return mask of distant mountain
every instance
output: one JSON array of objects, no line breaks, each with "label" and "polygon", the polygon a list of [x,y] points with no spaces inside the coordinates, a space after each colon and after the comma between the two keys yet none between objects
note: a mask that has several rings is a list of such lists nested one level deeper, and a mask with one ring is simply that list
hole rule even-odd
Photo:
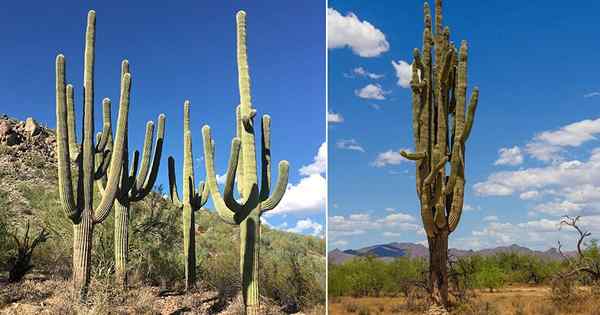
[{"label": "distant mountain", "polygon": [[[356,257],[373,256],[385,260],[394,259],[398,257],[423,258],[428,258],[429,254],[428,248],[421,244],[392,242],[394,243],[383,244],[370,246],[358,249],[353,249],[343,250],[335,249],[329,252],[328,257],[329,262],[333,264],[341,264]],[[473,255],[491,256],[500,253],[514,253],[537,256],[544,259],[557,260],[561,260],[562,257],[556,248],[552,248],[545,251],[538,251],[514,244],[509,246],[502,246],[493,248],[477,250],[464,250],[452,248],[449,249],[449,256],[462,257]],[[566,252],[567,255],[573,255],[573,252]]]}]

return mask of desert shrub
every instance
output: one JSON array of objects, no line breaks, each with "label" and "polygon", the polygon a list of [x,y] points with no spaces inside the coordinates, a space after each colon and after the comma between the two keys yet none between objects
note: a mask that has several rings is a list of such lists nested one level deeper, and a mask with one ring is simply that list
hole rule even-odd
[{"label": "desert shrub", "polygon": [[347,312],[352,313],[354,313],[358,311],[359,307],[359,305],[353,302],[349,302],[344,304],[344,308]]},{"label": "desert shrub", "polygon": [[371,313],[370,308],[368,306],[364,305],[360,305],[357,312],[358,314],[359,315],[370,315]]},{"label": "desert shrub", "polygon": [[496,289],[500,288],[505,282],[505,276],[502,270],[498,266],[489,264],[484,266],[481,270],[479,270],[475,276],[476,282],[480,288],[488,288],[491,293]]},{"label": "desert shrub", "polygon": [[499,309],[493,304],[489,302],[483,302],[475,300],[472,300],[467,303],[458,304],[452,312],[456,314],[467,315],[499,315],[500,313]]}]

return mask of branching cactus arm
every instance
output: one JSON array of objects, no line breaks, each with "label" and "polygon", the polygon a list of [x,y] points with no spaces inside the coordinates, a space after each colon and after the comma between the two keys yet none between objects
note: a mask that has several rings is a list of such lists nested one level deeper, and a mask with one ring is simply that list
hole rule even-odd
[{"label": "branching cactus arm", "polygon": [[272,195],[270,195],[271,179],[271,136],[270,125],[271,121],[270,116],[264,115],[262,119],[262,149],[261,153],[262,167],[262,175],[260,196],[261,206],[261,211],[265,212],[274,209],[279,203],[285,193],[288,183],[289,165],[288,161],[282,161],[279,163],[278,176],[278,180]]}]

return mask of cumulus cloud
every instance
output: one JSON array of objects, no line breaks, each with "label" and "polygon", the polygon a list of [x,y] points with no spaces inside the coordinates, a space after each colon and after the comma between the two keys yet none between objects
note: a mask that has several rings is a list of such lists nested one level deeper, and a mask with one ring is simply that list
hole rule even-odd
[{"label": "cumulus cloud", "polygon": [[327,161],[327,147],[325,142],[319,148],[313,162],[300,168],[299,172],[302,177],[296,184],[288,184],[285,194],[281,202],[274,210],[267,212],[268,215],[287,213],[300,213],[319,212],[324,211],[327,191],[327,185],[325,176]]},{"label": "cumulus cloud", "polygon": [[523,156],[519,147],[515,146],[511,148],[503,148],[499,149],[498,154],[499,152],[499,158],[495,161],[494,165],[520,165],[523,161]]},{"label": "cumulus cloud", "polygon": [[347,47],[351,49],[356,55],[363,57],[375,57],[389,50],[390,45],[387,41],[384,33],[367,21],[362,21],[353,13],[349,13],[344,16],[332,8],[327,8],[327,45],[328,49],[342,48]]},{"label": "cumulus cloud", "polygon": [[519,196],[519,198],[523,200],[529,200],[537,198],[540,194],[537,190],[532,190],[521,193]]},{"label": "cumulus cloud", "polygon": [[307,234],[308,234],[319,237],[323,237],[323,226],[320,224],[311,220],[310,218],[308,218],[301,220],[297,221],[296,225],[293,227],[286,230],[289,232]]},{"label": "cumulus cloud", "polygon": [[339,113],[332,112],[328,112],[327,117],[327,122],[331,124],[341,123],[345,121],[344,120],[343,116]]},{"label": "cumulus cloud", "polygon": [[383,167],[389,165],[398,165],[408,160],[406,159],[400,155],[400,151],[404,150],[406,149],[400,149],[396,151],[392,150],[389,150],[378,154],[376,158],[371,164],[372,166],[379,167]]},{"label": "cumulus cloud", "polygon": [[422,227],[412,215],[401,212],[390,213],[383,216],[375,217],[368,213],[360,212],[351,214],[344,216],[333,216],[329,217],[328,224],[329,228],[328,235],[334,241],[345,238],[362,235],[366,233],[376,233],[380,232],[387,236],[392,236],[392,233],[415,233],[421,235],[425,234]]},{"label": "cumulus cloud", "polygon": [[402,60],[400,60],[396,62],[392,60],[392,64],[395,70],[397,79],[398,79],[397,84],[402,87],[404,88],[408,88],[410,87],[410,83],[412,79],[412,66],[406,62]]},{"label": "cumulus cloud", "polygon": [[596,136],[600,131],[600,118],[593,120],[588,119],[566,125],[556,130],[545,131],[537,134],[534,137],[526,146],[526,152],[537,159],[543,161],[558,161],[562,160],[560,153],[567,147],[577,147],[591,140],[596,140]]},{"label": "cumulus cloud", "polygon": [[361,152],[365,152],[364,148],[354,139],[341,139],[336,143],[336,147],[340,149],[357,151]]},{"label": "cumulus cloud", "polygon": [[364,87],[355,91],[355,95],[361,98],[365,99],[369,99],[384,100],[386,99],[385,95],[390,93],[385,91],[384,91],[381,86],[382,85],[376,84],[369,84]]},{"label": "cumulus cloud", "polygon": [[352,73],[357,76],[370,78],[371,79],[377,80],[382,78],[385,76],[382,74],[378,74],[367,71],[365,68],[361,67],[357,67],[352,70]]},{"label": "cumulus cloud", "polygon": [[216,175],[216,180],[218,185],[224,185],[226,181],[226,174],[221,175],[217,174]]}]

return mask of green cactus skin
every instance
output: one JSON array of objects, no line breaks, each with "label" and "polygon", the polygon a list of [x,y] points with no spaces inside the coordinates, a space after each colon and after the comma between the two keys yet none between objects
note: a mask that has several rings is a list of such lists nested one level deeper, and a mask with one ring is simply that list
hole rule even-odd
[{"label": "green cactus skin", "polygon": [[[468,108],[465,115],[467,87],[467,42],[463,41],[458,51],[450,39],[449,27],[442,27],[442,0],[435,0],[435,32],[432,27],[432,18],[428,2],[424,6],[425,24],[422,53],[415,47],[411,81],[413,114],[412,121],[416,153],[400,152],[404,157],[416,161],[416,187],[421,206],[421,216],[428,239],[430,255],[430,285],[432,302],[439,306],[447,306],[448,290],[447,259],[448,251],[448,236],[456,229],[461,216],[464,198],[465,174],[465,145],[472,127],[479,94],[478,88],[474,87]],[[450,174],[446,174],[446,163],[450,163]]]},{"label": "green cactus skin", "polygon": [[186,100],[184,103],[184,143],[183,192],[183,199],[180,200],[176,182],[175,162],[173,157],[169,157],[169,192],[172,203],[177,207],[183,210],[183,225],[184,247],[185,271],[185,284],[186,292],[195,287],[196,277],[195,229],[195,217],[194,213],[200,209],[208,201],[208,190],[203,181],[199,183],[197,190],[195,188],[195,183],[194,168],[192,150],[192,143],[190,125],[190,102]]},{"label": "green cactus skin", "polygon": [[[123,289],[127,289],[128,231],[128,227],[131,202],[140,201],[150,193],[155,183],[157,177],[161,159],[165,128],[165,114],[160,114],[158,118],[158,128],[153,160],[151,156],[153,147],[152,143],[154,131],[154,124],[151,120],[147,124],[141,162],[138,171],[139,157],[139,151],[134,151],[132,165],[129,167],[129,152],[127,134],[125,141],[121,177],[118,187],[117,197],[114,202],[114,243],[115,265],[115,276],[116,284]],[[104,146],[104,151],[96,154],[100,157],[95,165],[99,168],[103,168],[101,163],[106,161],[101,160],[101,156],[112,149],[112,140],[109,135],[108,140],[103,140],[101,134],[97,134],[98,142]],[[112,130],[111,121],[110,102],[105,100],[103,108],[103,124],[105,130]],[[121,67],[121,78],[126,74],[131,74],[128,60],[123,60]],[[102,194],[106,186],[106,175],[95,182]]]},{"label": "green cactus skin", "polygon": [[[252,108],[250,90],[250,80],[247,60],[246,43],[246,15],[245,11],[239,11],[236,16],[237,24],[237,56],[240,103],[236,110],[236,122],[237,136],[232,140],[230,156],[223,195],[219,192],[214,165],[214,144],[211,136],[210,127],[205,125],[202,129],[207,183],[213,204],[221,218],[227,223],[240,225],[240,264],[242,283],[242,292],[245,309],[245,314],[251,315],[260,314],[259,287],[259,271],[260,217],[263,213],[276,207],[281,200],[286,190],[289,166],[287,161],[280,161],[279,166],[279,176],[275,191],[270,196],[271,178],[270,116],[266,115],[262,116],[262,146],[261,157],[262,161],[261,184],[260,191],[258,183],[254,123],[256,110]],[[234,183],[236,179],[240,200],[236,200],[234,196]]]},{"label": "green cactus skin", "polygon": [[[95,32],[96,16],[95,11],[89,11],[87,19],[87,26],[85,39],[84,80],[83,138],[80,147],[76,146],[75,116],[74,112],[73,87],[65,84],[65,57],[60,53],[56,59],[56,105],[57,127],[57,145],[59,192],[62,208],[73,223],[74,231],[73,276],[74,291],[81,301],[86,299],[90,276],[90,262],[92,246],[92,235],[94,225],[103,222],[109,214],[118,191],[118,183],[121,171],[119,163],[100,163],[105,168],[95,169],[95,154],[101,152],[108,136],[107,130],[103,129],[98,145],[94,146],[94,88],[93,75],[95,51]],[[121,79],[121,92],[117,126],[114,144],[111,154],[103,154],[104,157],[113,161],[119,161],[123,159],[127,128],[131,78],[130,74],[125,74]],[[97,207],[93,209],[94,179],[106,173],[106,188]],[[71,168],[72,159],[77,163],[77,182],[73,183]]]}]

